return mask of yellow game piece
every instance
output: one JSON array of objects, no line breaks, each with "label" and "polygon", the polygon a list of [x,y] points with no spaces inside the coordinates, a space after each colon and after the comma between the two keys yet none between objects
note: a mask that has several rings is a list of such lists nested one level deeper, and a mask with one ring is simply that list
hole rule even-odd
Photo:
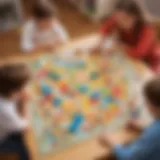
[{"label": "yellow game piece", "polygon": [[76,109],[75,108],[72,101],[70,100],[65,100],[63,103],[63,109],[67,112],[72,112]]}]

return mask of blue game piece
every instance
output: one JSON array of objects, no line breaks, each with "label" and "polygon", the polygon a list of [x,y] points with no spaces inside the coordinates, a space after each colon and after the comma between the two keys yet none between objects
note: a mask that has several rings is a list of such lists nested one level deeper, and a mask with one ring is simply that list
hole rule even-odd
[{"label": "blue game piece", "polygon": [[108,96],[104,98],[104,102],[107,104],[108,104],[112,103],[113,99],[111,96]]},{"label": "blue game piece", "polygon": [[92,72],[90,75],[90,79],[93,80],[94,80],[98,79],[99,75],[99,73],[97,72]]},{"label": "blue game piece", "polygon": [[94,92],[93,94],[92,92],[91,98],[94,99],[99,99],[100,97],[100,93],[98,92]]},{"label": "blue game piece", "polygon": [[46,96],[52,94],[52,88],[49,86],[45,84],[42,84],[41,86],[41,90],[42,94]]},{"label": "blue game piece", "polygon": [[84,61],[79,61],[78,63],[77,61],[76,67],[79,68],[84,68],[85,66],[85,65]]},{"label": "blue game piece", "polygon": [[54,98],[52,102],[55,107],[56,105],[56,107],[61,105],[61,101],[62,102],[60,98]]},{"label": "blue game piece", "polygon": [[69,128],[69,132],[73,133],[77,132],[80,128],[80,127],[84,121],[84,118],[82,114],[78,114],[78,113],[74,115],[73,120],[70,125]]}]

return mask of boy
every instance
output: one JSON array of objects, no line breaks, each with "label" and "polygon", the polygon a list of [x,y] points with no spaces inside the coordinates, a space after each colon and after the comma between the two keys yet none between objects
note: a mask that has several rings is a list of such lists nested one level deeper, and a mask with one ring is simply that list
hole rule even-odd
[{"label": "boy", "polygon": [[43,51],[41,50],[48,51],[53,51],[55,48],[64,43],[68,40],[68,36],[64,29],[60,23],[56,18],[53,11],[52,6],[51,4],[47,3],[47,1],[43,1],[33,4],[32,12],[32,16],[33,18],[26,23],[24,27],[24,32],[22,36],[21,45],[22,50],[25,52],[30,52]]},{"label": "boy", "polygon": [[0,160],[2,156],[12,155],[17,157],[17,160],[29,160],[29,155],[23,140],[23,134],[28,128],[28,116],[27,109],[26,104],[27,106],[28,97],[26,93],[26,90],[27,84],[30,78],[31,74],[28,68],[23,64],[12,64],[8,65],[5,65],[1,67],[0,68]]},{"label": "boy", "polygon": [[144,89],[144,93],[148,107],[148,108],[150,112],[153,116],[155,120],[148,128],[143,131],[141,136],[134,142],[128,145],[117,145],[114,139],[115,138],[111,136],[107,136],[107,138],[101,137],[100,141],[103,146],[108,147],[110,148],[113,155],[117,160],[160,160],[160,134],[160,77],[159,77],[147,83]]}]

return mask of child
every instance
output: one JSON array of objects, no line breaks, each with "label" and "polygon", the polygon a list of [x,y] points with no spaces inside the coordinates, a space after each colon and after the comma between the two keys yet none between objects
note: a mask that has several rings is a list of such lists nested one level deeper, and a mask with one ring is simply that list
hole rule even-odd
[{"label": "child", "polygon": [[22,36],[22,39],[21,46],[24,52],[30,52],[43,51],[41,50],[48,51],[48,50],[52,51],[57,47],[62,44],[68,41],[68,36],[64,29],[60,23],[56,18],[53,12],[52,6],[46,1],[42,1],[38,3],[35,3],[33,6],[32,12],[33,18],[26,23],[24,27],[24,32]]},{"label": "child", "polygon": [[26,104],[28,99],[27,97],[26,90],[27,84],[29,80],[31,75],[29,69],[23,64],[17,64],[13,65],[9,64],[11,65],[7,65],[0,67],[0,159],[2,157],[1,156],[10,155],[15,155],[17,158],[17,160],[29,160],[29,155],[23,140],[23,134],[28,128],[28,116]]},{"label": "child", "polygon": [[148,83],[147,84],[144,89],[144,93],[148,107],[148,108],[150,112],[153,116],[155,120],[151,126],[144,130],[139,138],[134,142],[128,145],[117,145],[113,137],[111,136],[107,136],[107,138],[105,138],[101,137],[100,141],[105,147],[109,147],[111,149],[112,153],[117,160],[159,160],[160,158],[160,142],[159,138],[160,132],[160,78],[156,78]]},{"label": "child", "polygon": [[149,64],[154,70],[158,71],[160,67],[160,51],[157,42],[156,35],[152,26],[146,22],[142,14],[142,12],[140,8],[136,3],[135,1],[129,0],[122,0],[116,5],[116,10],[113,14],[102,26],[100,32],[101,37],[100,44],[95,48],[100,48],[104,41],[106,37],[116,32],[119,38],[119,47],[123,49],[128,55],[134,58],[143,60]]}]

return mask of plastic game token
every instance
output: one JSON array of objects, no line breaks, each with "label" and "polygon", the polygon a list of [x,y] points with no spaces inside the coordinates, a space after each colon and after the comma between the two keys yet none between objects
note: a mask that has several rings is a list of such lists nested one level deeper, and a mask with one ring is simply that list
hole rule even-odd
[{"label": "plastic game token", "polygon": [[70,126],[69,127],[69,132],[73,133],[77,132],[80,128],[83,122],[84,122],[84,118],[82,114],[80,114],[76,113],[73,117],[73,119]]},{"label": "plastic game token", "polygon": [[91,81],[92,80],[94,80],[98,79],[99,75],[99,73],[97,72],[92,72],[90,76]]},{"label": "plastic game token", "polygon": [[60,88],[61,92],[64,93],[69,93],[69,88],[67,84],[63,83],[61,83]]},{"label": "plastic game token", "polygon": [[49,72],[48,75],[48,77],[56,81],[60,80],[60,75],[58,73],[54,72]]},{"label": "plastic game token", "polygon": [[52,94],[52,88],[50,86],[43,84],[41,86],[41,91],[44,96],[46,96]]},{"label": "plastic game token", "polygon": [[63,101],[59,98],[55,98],[51,101],[53,101],[53,105],[56,106],[60,106],[62,102]]},{"label": "plastic game token", "polygon": [[92,92],[91,98],[94,99],[99,99],[100,97],[100,92],[94,92],[93,94]]},{"label": "plastic game token", "polygon": [[88,90],[88,86],[86,85],[79,85],[78,88],[79,92],[82,93],[86,93]]}]

